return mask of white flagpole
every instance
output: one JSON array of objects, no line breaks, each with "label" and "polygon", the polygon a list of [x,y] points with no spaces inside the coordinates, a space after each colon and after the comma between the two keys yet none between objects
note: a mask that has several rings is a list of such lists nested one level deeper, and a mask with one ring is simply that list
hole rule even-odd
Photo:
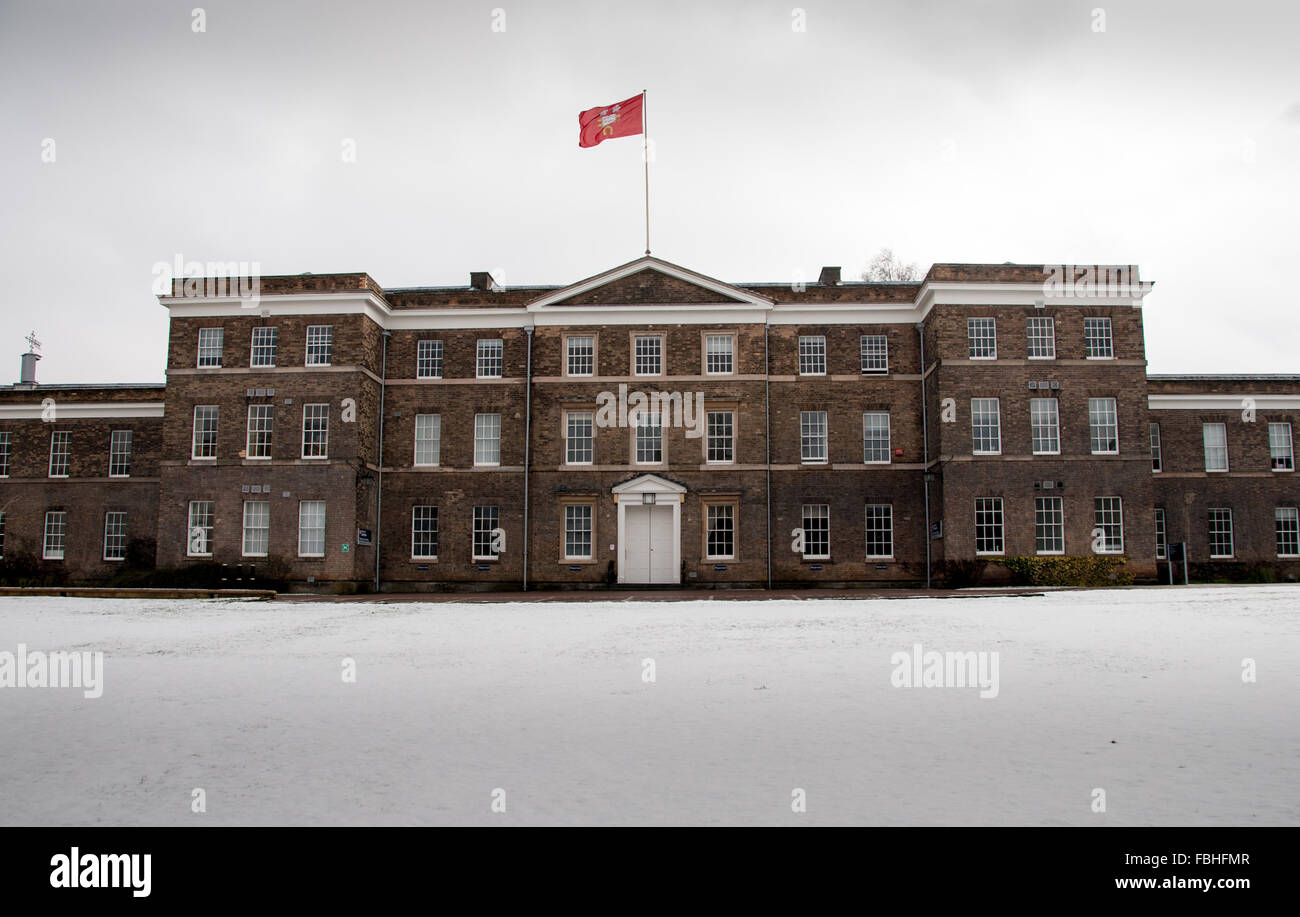
[{"label": "white flagpole", "polygon": [[645,223],[646,243],[645,254],[650,256],[650,230],[649,207],[648,174],[648,137],[647,92],[643,88],[643,106],[642,110],[643,126],[643,156],[645,180]]}]

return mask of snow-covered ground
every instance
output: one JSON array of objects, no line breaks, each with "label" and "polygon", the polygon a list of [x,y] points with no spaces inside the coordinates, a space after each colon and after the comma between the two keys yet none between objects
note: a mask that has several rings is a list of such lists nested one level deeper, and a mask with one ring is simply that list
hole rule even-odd
[{"label": "snow-covered ground", "polygon": [[[852,824],[1243,825],[1300,823],[1300,586],[1120,590],[941,599],[621,602],[367,604],[0,598],[0,649],[103,651],[104,696],[87,700],[80,689],[0,688],[0,822],[7,824]],[[894,655],[920,643],[927,652],[998,652],[998,696],[981,699],[979,688],[893,687]],[[205,791],[206,813],[190,811],[195,788]],[[1258,681],[1243,682],[1243,659],[1254,659]],[[796,788],[806,793],[806,812],[791,811]],[[505,790],[505,813],[491,811],[496,789]],[[1093,812],[1095,789],[1105,790],[1106,812]],[[355,683],[342,679],[346,658],[355,661]]]}]

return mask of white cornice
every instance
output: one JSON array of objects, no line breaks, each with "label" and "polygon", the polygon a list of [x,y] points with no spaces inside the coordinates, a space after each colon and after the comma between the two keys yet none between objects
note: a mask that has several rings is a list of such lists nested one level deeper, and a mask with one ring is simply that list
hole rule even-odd
[{"label": "white cornice", "polygon": [[1148,406],[1150,410],[1162,410],[1241,411],[1250,407],[1243,401],[1250,398],[1257,410],[1300,410],[1300,394],[1261,394],[1243,392],[1238,394],[1148,394]]},{"label": "white cornice", "polygon": [[[66,402],[51,394],[50,398],[54,403],[52,409],[53,415],[48,422],[53,423],[75,419],[151,417],[164,417],[164,402]],[[0,420],[42,420],[47,408],[41,403],[19,404],[0,404]]]}]

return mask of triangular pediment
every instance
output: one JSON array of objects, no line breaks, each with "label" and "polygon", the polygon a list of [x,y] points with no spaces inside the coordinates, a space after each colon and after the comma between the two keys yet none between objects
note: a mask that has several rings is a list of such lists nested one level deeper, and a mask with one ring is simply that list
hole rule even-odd
[{"label": "triangular pediment", "polygon": [[680,494],[688,492],[686,487],[668,479],[654,474],[646,473],[611,487],[611,492],[615,494],[624,494],[663,493]]},{"label": "triangular pediment", "polygon": [[602,308],[647,305],[703,306],[732,305],[770,307],[772,301],[759,295],[650,256],[647,256],[546,294],[528,305],[530,310],[558,307],[591,307]]}]

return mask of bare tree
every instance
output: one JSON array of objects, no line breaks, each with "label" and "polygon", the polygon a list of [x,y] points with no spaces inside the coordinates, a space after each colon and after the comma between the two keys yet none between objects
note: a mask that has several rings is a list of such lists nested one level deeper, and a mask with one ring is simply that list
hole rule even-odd
[{"label": "bare tree", "polygon": [[894,281],[908,282],[917,280],[919,276],[917,263],[903,264],[889,248],[882,248],[871,261],[868,267],[861,275],[861,279],[865,281],[885,282]]}]

